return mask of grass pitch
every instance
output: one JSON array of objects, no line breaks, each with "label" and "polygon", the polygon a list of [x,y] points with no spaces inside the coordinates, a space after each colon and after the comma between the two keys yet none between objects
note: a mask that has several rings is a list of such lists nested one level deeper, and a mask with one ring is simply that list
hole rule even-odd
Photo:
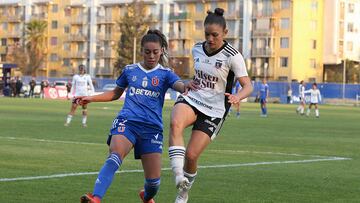
[{"label": "grass pitch", "polygon": [[[268,104],[269,118],[260,118],[259,104],[246,103],[241,105],[241,118],[228,117],[219,135],[204,152],[199,163],[203,168],[199,169],[196,181],[191,191],[189,203],[287,202],[360,202],[360,149],[360,108],[320,105],[320,118],[298,116],[295,112],[296,105]],[[81,114],[79,108],[69,128],[62,125],[70,108],[70,101],[60,101],[33,99],[0,98],[0,198],[3,203],[24,202],[44,203],[55,202],[79,202],[79,197],[86,192],[91,192],[96,176],[107,155],[108,149],[106,143],[107,135],[113,119],[121,107],[123,102],[95,103],[89,105],[88,128],[81,128]],[[143,173],[136,171],[142,167],[139,161],[134,160],[132,152],[124,161],[120,171],[116,176],[103,201],[105,203],[140,203],[137,194],[144,182]],[[164,122],[164,142],[163,169],[160,190],[155,200],[159,203],[169,203],[174,201],[176,191],[169,166],[167,151],[167,141],[170,111],[173,103],[169,101],[165,104],[163,116]],[[188,129],[185,134],[188,140],[190,131]]]}]

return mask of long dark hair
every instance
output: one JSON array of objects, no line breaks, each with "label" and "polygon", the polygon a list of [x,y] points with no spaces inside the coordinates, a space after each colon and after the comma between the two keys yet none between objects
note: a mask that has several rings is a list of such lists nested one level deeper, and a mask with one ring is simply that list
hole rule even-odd
[{"label": "long dark hair", "polygon": [[153,30],[149,30],[146,35],[144,35],[141,41],[141,45],[142,49],[143,47],[146,42],[155,42],[159,43],[161,47],[163,52],[161,56],[160,57],[159,63],[163,66],[168,66],[168,51],[167,53],[168,48],[168,44],[165,35],[159,30],[155,29]]}]

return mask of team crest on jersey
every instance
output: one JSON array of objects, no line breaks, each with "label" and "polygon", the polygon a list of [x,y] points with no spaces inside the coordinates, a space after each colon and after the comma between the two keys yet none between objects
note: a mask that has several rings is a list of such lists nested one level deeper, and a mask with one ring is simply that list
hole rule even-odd
[{"label": "team crest on jersey", "polygon": [[215,67],[215,68],[220,69],[222,66],[222,61],[217,59],[216,58]]},{"label": "team crest on jersey", "polygon": [[147,87],[148,83],[148,78],[146,77],[144,77],[142,83],[142,85],[145,89]]},{"label": "team crest on jersey", "polygon": [[121,133],[123,133],[125,130],[125,126],[119,126],[118,128],[118,132]]},{"label": "team crest on jersey", "polygon": [[133,83],[134,82],[137,80],[137,76],[133,76],[132,79]]},{"label": "team crest on jersey", "polygon": [[158,86],[159,82],[159,80],[156,76],[152,78],[152,86]]}]

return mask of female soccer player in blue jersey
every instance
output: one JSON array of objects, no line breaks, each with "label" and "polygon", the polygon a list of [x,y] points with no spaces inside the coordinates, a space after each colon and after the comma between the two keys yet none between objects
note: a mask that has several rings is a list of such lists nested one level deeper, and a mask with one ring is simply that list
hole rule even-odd
[{"label": "female soccer player in blue jersey", "polygon": [[[180,189],[175,201],[178,203],[188,201],[188,192],[195,179],[197,172],[197,162],[200,155],[204,150],[217,135],[221,128],[231,104],[239,103],[243,99],[249,96],[252,91],[252,85],[247,73],[244,60],[239,51],[237,50],[224,40],[227,33],[226,22],[223,16],[224,10],[220,8],[216,8],[214,12],[209,11],[204,23],[206,41],[195,44],[192,50],[192,55],[194,59],[195,79],[199,83],[200,89],[197,91],[189,91],[187,95],[180,95],[173,109],[171,116],[169,146],[169,154],[171,167],[175,176],[175,180],[176,186]],[[184,144],[183,133],[184,129],[193,125],[191,137],[185,150]],[[236,94],[231,94],[234,79],[238,80],[243,88]]]},{"label": "female soccer player in blue jersey", "polygon": [[109,91],[99,95],[79,98],[79,104],[86,104],[92,102],[104,102],[117,100],[127,88],[125,102],[123,107],[113,122],[107,142],[110,149],[110,154],[102,167],[96,180],[93,193],[84,194],[81,198],[81,203],[99,203],[105,194],[113,179],[114,174],[118,170],[127,154],[134,148],[135,159],[141,159],[145,175],[145,179],[144,190],[140,191],[139,195],[143,202],[152,203],[154,202],[153,198],[159,190],[161,169],[161,157],[163,141],[163,134],[162,111],[165,94],[168,88],[172,88],[177,91],[183,93],[189,88],[193,88],[192,83],[184,84],[174,72],[163,66],[166,61],[166,52],[168,45],[165,37],[159,30],[151,30],[142,38],[141,42],[143,61],[139,63],[126,66],[119,77],[116,81],[117,86],[113,91]]}]

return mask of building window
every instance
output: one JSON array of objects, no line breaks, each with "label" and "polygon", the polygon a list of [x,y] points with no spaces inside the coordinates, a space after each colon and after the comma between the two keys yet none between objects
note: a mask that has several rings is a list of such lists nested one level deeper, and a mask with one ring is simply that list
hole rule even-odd
[{"label": "building window", "polygon": [[58,27],[58,22],[56,21],[52,21],[51,26],[52,29],[57,29]]},{"label": "building window", "polygon": [[318,30],[317,29],[317,21],[315,20],[311,20],[310,23],[310,29],[314,31]]},{"label": "building window", "polygon": [[50,61],[54,62],[58,61],[58,55],[54,53],[53,52],[50,56]]},{"label": "building window", "polygon": [[227,12],[229,15],[233,15],[235,12],[236,7],[235,2],[236,1],[228,1],[227,6]]},{"label": "building window", "polygon": [[352,3],[349,3],[348,6],[348,12],[350,13],[354,13],[355,7],[356,6]]},{"label": "building window", "polygon": [[280,47],[283,48],[289,48],[289,38],[285,37],[281,37],[283,38],[280,38]]},{"label": "building window", "polygon": [[213,2],[212,1],[210,5],[211,7],[211,11],[214,11],[217,7],[217,3],[218,2],[214,1]]},{"label": "building window", "polygon": [[5,62],[6,60],[6,54],[1,54],[0,58],[1,62]]},{"label": "building window", "polygon": [[280,81],[287,81],[288,79],[288,77],[286,76],[279,76],[278,79]]},{"label": "building window", "polygon": [[70,27],[68,26],[64,26],[64,33],[70,33]]},{"label": "building window", "polygon": [[53,13],[57,13],[58,11],[58,4],[53,4],[52,7],[52,11]]},{"label": "building window", "polygon": [[66,58],[64,59],[63,60],[63,66],[70,66],[70,59]]},{"label": "building window", "polygon": [[289,18],[281,18],[281,29],[289,29]]},{"label": "building window", "polygon": [[348,25],[348,32],[353,32],[354,30],[354,24],[351,22],[349,22]]},{"label": "building window", "polygon": [[204,7],[203,3],[199,2],[197,2],[196,5],[196,12],[198,13],[202,13],[204,11]]},{"label": "building window", "polygon": [[56,46],[58,43],[58,38],[56,37],[51,37],[51,44],[52,46]]},{"label": "building window", "polygon": [[195,21],[195,30],[202,30],[203,28],[203,21]]},{"label": "building window", "polygon": [[316,78],[312,78],[314,77],[308,79],[309,83],[315,83],[316,82]]},{"label": "building window", "polygon": [[311,10],[315,12],[318,10],[318,2],[315,0],[313,0],[311,3]]},{"label": "building window", "polygon": [[64,42],[63,47],[65,51],[70,51],[71,49],[70,48],[70,44],[69,43],[65,43]]},{"label": "building window", "polygon": [[1,41],[1,46],[7,46],[7,39],[6,38],[2,38]]},{"label": "building window", "polygon": [[316,48],[317,44],[316,46],[317,41],[315,40],[311,40],[311,47],[312,49],[316,49]]},{"label": "building window", "polygon": [[353,50],[353,42],[349,41],[347,43],[347,51],[348,51],[352,52]]},{"label": "building window", "polygon": [[281,0],[281,9],[289,9],[290,7],[290,0]]},{"label": "building window", "polygon": [[288,68],[288,57],[280,57],[280,67],[286,68],[287,66]]},{"label": "building window", "polygon": [[2,27],[4,31],[8,30],[8,23],[2,23]]},{"label": "building window", "polygon": [[310,67],[315,69],[316,67],[316,59],[310,59]]}]

